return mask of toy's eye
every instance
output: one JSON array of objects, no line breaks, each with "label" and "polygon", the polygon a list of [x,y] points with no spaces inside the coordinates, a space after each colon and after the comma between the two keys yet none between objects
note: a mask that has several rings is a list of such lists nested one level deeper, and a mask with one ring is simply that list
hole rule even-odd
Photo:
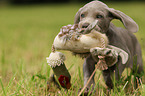
[{"label": "toy's eye", "polygon": [[104,17],[101,15],[96,15],[96,18],[100,18],[99,19]]},{"label": "toy's eye", "polygon": [[81,17],[84,18],[85,16],[85,14],[81,14]]}]

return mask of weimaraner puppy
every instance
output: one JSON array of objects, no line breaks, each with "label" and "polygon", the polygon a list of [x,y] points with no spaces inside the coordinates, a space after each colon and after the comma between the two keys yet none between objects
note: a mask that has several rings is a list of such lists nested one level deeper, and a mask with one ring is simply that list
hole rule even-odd
[{"label": "weimaraner puppy", "polygon": [[[122,12],[109,7],[105,4],[99,1],[93,1],[80,8],[79,10],[76,14],[75,17],[74,24],[78,24],[79,28],[87,28],[89,25],[90,24],[96,20],[98,20],[98,25],[96,28],[96,30],[100,30],[99,31],[107,36],[109,40],[109,45],[111,45],[119,48],[123,50],[128,53],[129,57],[128,62],[127,60],[126,64],[122,64],[121,56],[118,57],[118,60],[116,64],[106,70],[103,70],[103,76],[107,86],[111,89],[113,88],[113,83],[111,79],[111,75],[114,71],[116,80],[119,80],[120,77],[125,68],[127,67],[131,68],[135,75],[137,73],[136,77],[139,79],[140,77],[141,79],[141,74],[143,73],[143,69],[142,56],[141,49],[140,45],[135,36],[133,33],[138,31],[138,26],[135,21],[128,16]],[[83,65],[84,81],[84,85],[86,84],[88,80],[95,68],[95,64],[98,63],[92,58],[94,57],[90,54],[86,59],[85,57],[85,61]],[[124,24],[125,28],[120,28],[115,26],[110,22],[114,19],[118,19]],[[95,86],[94,77],[93,77],[87,87],[88,89],[93,83],[93,87]],[[135,64],[134,66],[134,57],[137,56],[137,60]]]}]

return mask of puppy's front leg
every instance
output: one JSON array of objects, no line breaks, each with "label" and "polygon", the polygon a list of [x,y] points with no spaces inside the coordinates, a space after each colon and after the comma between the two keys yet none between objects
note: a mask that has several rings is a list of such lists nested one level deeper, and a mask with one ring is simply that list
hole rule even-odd
[{"label": "puppy's front leg", "polygon": [[109,89],[113,89],[113,83],[111,79],[111,73],[109,69],[107,70],[103,70],[103,75],[105,82]]},{"label": "puppy's front leg", "polygon": [[[86,85],[88,80],[93,72],[95,68],[95,63],[96,63],[92,57],[92,55],[89,55],[85,60],[84,65],[83,63],[83,67],[84,81],[84,85]],[[92,90],[93,90],[95,86],[94,77],[93,75],[93,77],[87,86],[87,88],[90,88],[92,84],[93,85],[92,88],[93,86]]]}]

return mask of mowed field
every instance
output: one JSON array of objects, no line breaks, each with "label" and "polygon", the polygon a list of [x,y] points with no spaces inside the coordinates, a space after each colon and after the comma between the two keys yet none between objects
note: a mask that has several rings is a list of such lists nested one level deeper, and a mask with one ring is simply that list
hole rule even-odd
[{"label": "mowed field", "polygon": [[[77,96],[79,88],[83,87],[83,75],[82,66],[84,60],[78,57],[73,56],[70,52],[62,51],[66,56],[66,60],[65,63],[71,75],[71,79],[72,87],[69,91],[63,89],[59,90],[55,85],[51,84],[50,85],[48,90],[47,86],[47,82],[50,76],[53,72],[46,62],[46,57],[50,55],[51,50],[51,46],[55,37],[59,31],[62,26],[69,24],[73,24],[74,17],[79,8],[83,6],[83,4],[50,4],[46,5],[42,5],[8,6],[4,6],[0,7],[0,96],[18,95],[22,96],[24,95],[29,96],[33,95],[38,96],[46,96],[44,95],[51,96]],[[121,11],[125,13],[134,19],[138,23],[139,27],[139,32],[134,33],[137,37],[142,47],[143,61],[145,65],[145,11],[144,13],[145,7],[145,3],[143,2],[128,3],[124,3],[107,3],[108,6]],[[110,93],[108,93],[112,96],[116,96],[120,95],[121,96],[126,94],[129,95],[135,95],[139,94],[143,96],[143,93],[145,96],[145,89],[144,82],[145,84],[144,76],[142,81],[143,83],[139,89],[135,90],[132,86],[132,81],[128,82],[123,80],[129,75],[128,71],[125,71],[122,80],[118,81],[118,87],[113,91],[112,89]],[[106,87],[103,79],[101,73],[98,69],[95,76],[96,86],[96,92],[93,94],[100,95],[106,95]],[[113,20],[115,25],[123,27],[122,23],[117,20]]]}]

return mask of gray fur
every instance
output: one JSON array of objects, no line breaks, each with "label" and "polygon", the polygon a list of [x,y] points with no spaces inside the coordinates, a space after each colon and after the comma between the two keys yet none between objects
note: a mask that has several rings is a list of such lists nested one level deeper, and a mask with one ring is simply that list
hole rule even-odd
[{"label": "gray fur", "polygon": [[[138,31],[138,26],[135,21],[125,14],[117,10],[110,8],[105,4],[99,1],[93,1],[80,8],[79,10],[76,14],[74,22],[76,25],[77,23],[79,27],[82,27],[84,23],[85,24],[91,24],[94,20],[98,19],[98,25],[101,30],[100,31],[105,34],[106,34],[109,40],[109,45],[111,45],[119,48],[123,50],[128,53],[129,57],[129,59],[127,63],[126,64],[122,64],[122,62],[121,57],[118,57],[118,60],[116,64],[108,69],[103,71],[103,74],[106,84],[109,88],[113,88],[113,84],[111,79],[111,75],[115,70],[115,76],[116,80],[119,80],[120,77],[125,68],[128,67],[132,69],[133,71],[137,71],[138,74],[141,74],[143,71],[143,67],[142,58],[141,49],[140,45],[138,41],[133,33]],[[95,61],[91,55],[89,55],[85,60],[83,67],[84,77],[84,86],[92,73],[95,68],[96,61]],[[110,21],[114,19],[119,19],[124,25],[126,29],[122,28],[119,28],[113,25]],[[91,85],[92,83],[94,87],[95,86],[94,77],[93,77],[90,83],[89,83],[87,87],[89,88]],[[135,66],[136,69],[133,69],[134,57],[137,56],[137,62]],[[103,18],[96,18],[94,17],[98,14],[99,14],[103,16]],[[82,19],[81,14],[85,14],[83,18]],[[140,78],[140,76],[137,77]]]}]

